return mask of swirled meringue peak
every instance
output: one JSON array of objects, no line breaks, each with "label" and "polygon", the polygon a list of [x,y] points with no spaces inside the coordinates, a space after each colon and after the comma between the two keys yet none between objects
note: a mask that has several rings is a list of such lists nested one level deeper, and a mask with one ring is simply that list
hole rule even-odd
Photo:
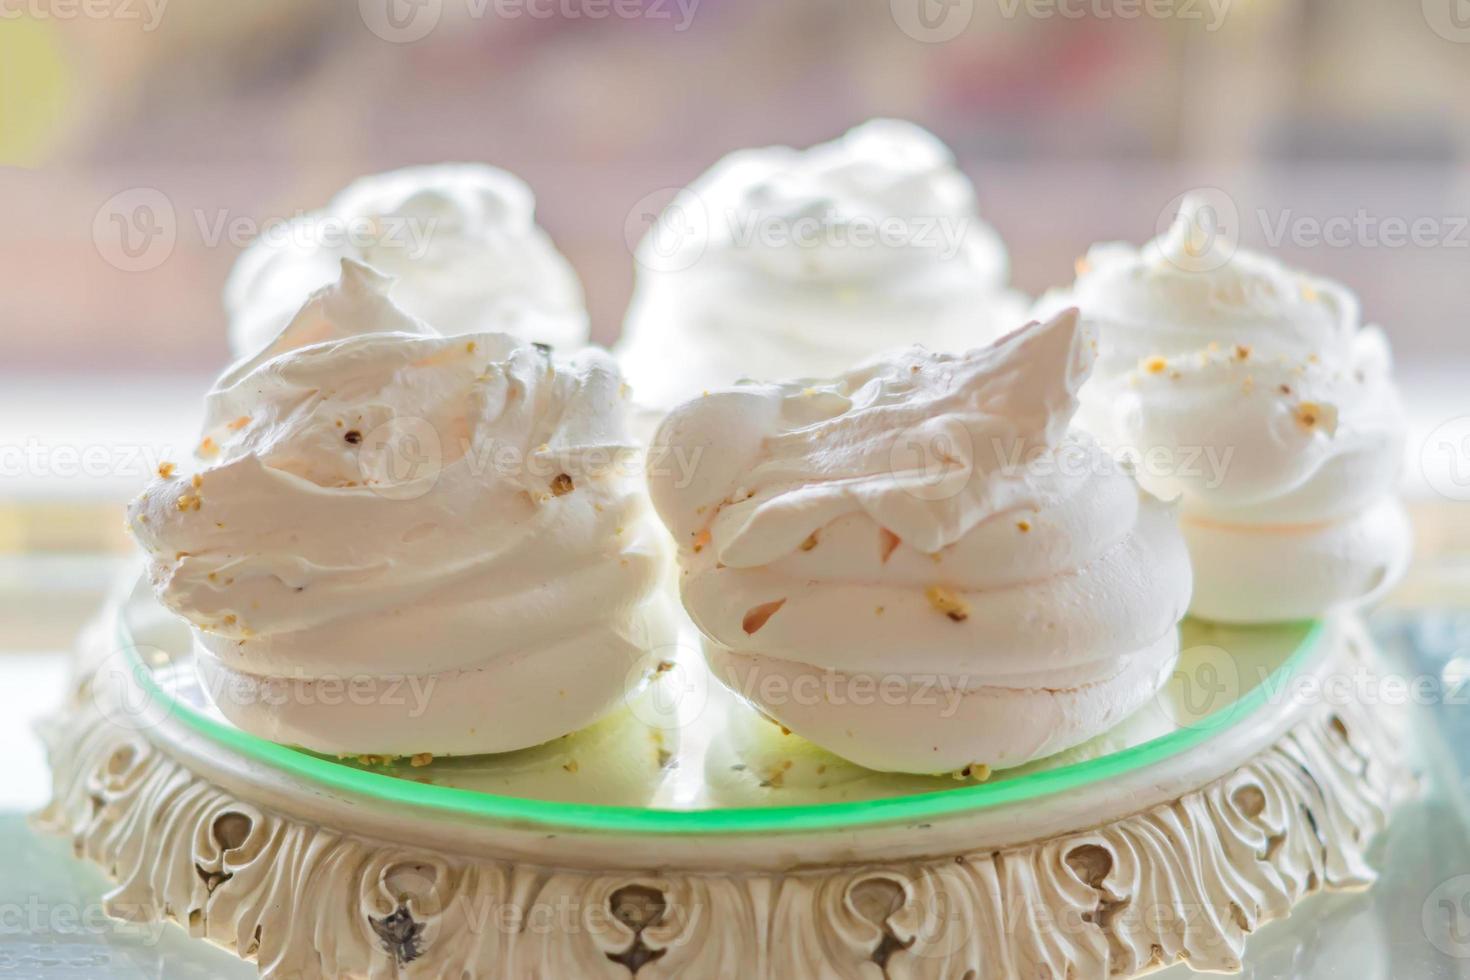
[{"label": "swirled meringue peak", "polygon": [[1191,591],[1188,561],[1171,509],[1146,493],[1092,439],[1068,429],[1079,387],[1091,369],[1094,344],[1071,309],[1044,324],[1034,323],[987,347],[956,355],[910,349],[825,381],[737,386],[680,405],[664,419],[649,453],[650,490],[655,507],[679,545],[684,605],[705,637],[706,658],[724,684],[793,731],[854,762],[878,770],[923,773],[1010,767],[1066,749],[1111,727],[1157,692],[1178,653],[1178,625]]},{"label": "swirled meringue peak", "polygon": [[313,291],[334,282],[342,258],[357,260],[398,279],[394,300],[407,312],[447,335],[492,331],[572,349],[587,343],[588,325],[581,285],[569,264],[534,220],[535,198],[526,183],[504,170],[476,164],[449,164],[408,168],[357,179],[323,207],[269,227],[239,257],[224,290],[232,351],[238,357],[253,355],[272,340]]},{"label": "swirled meringue peak", "polygon": [[[564,358],[502,333],[441,336],[392,307],[384,277],[347,263],[341,283],[315,295],[269,351],[230,370],[207,396],[205,431],[192,466],[167,466],[130,508],[130,528],[148,553],[151,584],[164,605],[193,625],[200,677],[221,711],[243,729],[276,741],[336,754],[400,755],[502,752],[534,745],[584,727],[617,705],[654,650],[674,643],[673,613],[659,588],[666,559],[662,531],[648,512],[641,460],[626,432],[624,387],[610,355],[590,348]],[[293,347],[291,333],[322,338]]]},{"label": "swirled meringue peak", "polygon": [[1357,300],[1344,286],[1289,269],[1269,256],[1237,248],[1211,225],[1207,200],[1187,196],[1171,229],[1139,250],[1116,242],[1091,248],[1071,289],[1041,302],[1078,306],[1103,343],[1098,370],[1083,394],[1079,423],[1111,448],[1135,458],[1140,483],[1163,498],[1178,498],[1196,575],[1192,614],[1231,623],[1277,621],[1317,616],[1337,605],[1373,597],[1397,580],[1407,564],[1410,540],[1406,516],[1396,496],[1407,423],[1392,377],[1387,341],[1378,327],[1361,327]]},{"label": "swirled meringue peak", "polygon": [[837,140],[801,151],[784,146],[742,150],[725,157],[676,196],[637,246],[638,279],[618,353],[638,403],[663,409],[689,397],[745,378],[769,380],[803,376],[831,376],[885,350],[915,342],[936,350],[962,350],[990,340],[1024,318],[1026,299],[1008,288],[1008,259],[997,233],[978,216],[973,188],[941,141],[914,124],[879,118],[856,128]]}]

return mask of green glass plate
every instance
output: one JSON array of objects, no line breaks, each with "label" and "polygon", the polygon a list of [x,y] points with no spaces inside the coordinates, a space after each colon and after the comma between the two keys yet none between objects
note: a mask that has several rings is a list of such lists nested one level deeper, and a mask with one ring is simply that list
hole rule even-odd
[{"label": "green glass plate", "polygon": [[604,722],[548,745],[506,755],[441,759],[420,768],[403,761],[382,766],[331,758],[257,738],[231,725],[213,708],[194,676],[188,631],[160,608],[142,585],[124,605],[118,620],[122,653],[116,662],[135,676],[150,702],[148,714],[166,713],[219,745],[323,787],[386,801],[493,821],[576,831],[669,834],[758,833],[911,822],[1036,799],[1113,779],[1188,751],[1257,711],[1270,709],[1275,697],[1309,662],[1325,636],[1320,621],[1259,627],[1230,627],[1186,621],[1182,628],[1184,653],[1164,690],[1152,703],[1109,733],[1052,758],[996,774],[985,783],[874,773],[837,758],[774,726],[711,682],[694,656],[656,682],[695,691],[699,710],[687,711],[690,696],[663,699],[657,687]]}]

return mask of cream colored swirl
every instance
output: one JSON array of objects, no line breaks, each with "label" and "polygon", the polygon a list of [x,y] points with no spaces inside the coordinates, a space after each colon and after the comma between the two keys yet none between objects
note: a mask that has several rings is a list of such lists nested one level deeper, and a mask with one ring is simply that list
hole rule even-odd
[{"label": "cream colored swirl", "polygon": [[[205,432],[194,466],[165,473],[132,504],[129,525],[150,556],[150,579],[163,604],[194,625],[205,679],[249,695],[248,704],[226,697],[220,709],[251,731],[325,751],[397,754],[502,751],[544,741],[588,724],[617,702],[641,660],[673,638],[657,587],[664,558],[626,430],[622,382],[609,355],[589,348],[564,360],[501,333],[440,337],[392,308],[383,279],[348,268],[342,284],[312,299],[320,314],[353,312],[363,324],[417,326],[417,331],[368,332],[291,349],[233,368],[208,395]],[[321,706],[320,688],[407,675],[437,689],[422,713],[411,718],[378,704]],[[273,685],[286,704],[264,702]]]},{"label": "cream colored swirl", "polygon": [[1137,457],[1140,483],[1165,498],[1179,497],[1196,570],[1195,614],[1238,621],[1305,617],[1381,589],[1398,576],[1406,561],[1408,544],[1401,511],[1393,501],[1404,448],[1406,421],[1392,378],[1387,343],[1378,328],[1360,328],[1357,300],[1339,284],[1293,272],[1268,256],[1237,249],[1209,226],[1206,200],[1188,197],[1169,232],[1139,250],[1115,243],[1091,249],[1071,290],[1049,302],[1075,304],[1103,340],[1098,372],[1084,393],[1080,422],[1110,446]]},{"label": "cream colored swirl", "polygon": [[[821,383],[749,386],[711,394],[674,409],[659,430],[650,454],[650,488],[656,509],[680,545],[684,605],[706,637],[717,674],[786,725],[852,760],[880,769],[933,773],[974,763],[1012,766],[1092,736],[1152,694],[1177,649],[1176,625],[1188,600],[1191,576],[1170,509],[1140,490],[1093,441],[1068,431],[1078,387],[1091,369],[1092,347],[1071,311],[962,356],[913,350]],[[917,726],[908,736],[852,734],[832,745],[821,707],[764,701],[731,672],[780,673],[794,670],[849,675],[945,678],[976,710],[937,720],[905,707],[889,713]],[[1030,707],[1045,731],[1015,720],[998,702]],[[886,727],[874,713],[841,726]],[[1080,703],[1053,712],[1064,695]]]},{"label": "cream colored swirl", "polygon": [[978,217],[973,189],[944,145],[920,127],[894,120],[873,120],[835,141],[805,150],[777,147],[739,151],[724,158],[682,192],[638,246],[639,277],[618,354],[640,403],[666,408],[690,396],[746,378],[763,380],[836,374],[886,349],[918,342],[934,350],[963,350],[987,341],[1024,321],[1025,299],[1007,288],[1008,260],[998,235]]},{"label": "cream colored swirl", "polygon": [[573,270],[534,219],[534,197],[523,181],[506,171],[482,165],[456,164],[409,168],[361,178],[337,194],[325,207],[269,228],[239,257],[223,293],[233,353],[238,356],[254,355],[290,321],[310,293],[335,281],[340,260],[349,257],[399,279],[394,298],[403,309],[447,335],[494,331],[570,349],[584,344],[589,333],[581,286]]}]

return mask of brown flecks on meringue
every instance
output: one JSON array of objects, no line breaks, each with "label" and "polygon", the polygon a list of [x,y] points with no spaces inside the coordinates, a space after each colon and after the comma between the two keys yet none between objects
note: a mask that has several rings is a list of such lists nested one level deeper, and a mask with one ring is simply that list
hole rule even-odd
[{"label": "brown flecks on meringue", "polygon": [[160,478],[167,479],[172,476],[176,468],[174,463],[165,461],[160,463],[157,469],[157,473]]},{"label": "brown flecks on meringue", "polygon": [[951,590],[943,586],[933,585],[926,589],[925,595],[932,607],[942,613],[955,622],[963,622],[969,617],[969,607],[962,599]]},{"label": "brown flecks on meringue", "polygon": [[575,759],[574,759],[564,763],[562,767],[567,773],[574,774],[579,771],[579,765]]},{"label": "brown flecks on meringue", "polygon": [[1022,533],[1029,533],[1033,527],[1028,520],[1023,519],[1018,521],[1016,525],[1018,530]]},{"label": "brown flecks on meringue", "polygon": [[434,759],[433,753],[424,752],[413,755],[410,759],[410,766],[417,768],[421,768],[430,765]]},{"label": "brown flecks on meringue", "polygon": [[902,541],[899,536],[886,528],[880,528],[880,554],[882,563],[886,563]]},{"label": "brown flecks on meringue", "polygon": [[1336,407],[1332,405],[1306,401],[1298,404],[1293,412],[1297,423],[1304,431],[1311,432],[1319,430],[1330,436],[1334,435],[1337,427],[1338,415]]},{"label": "brown flecks on meringue", "polygon": [[344,439],[347,443],[355,445],[360,444],[363,438],[361,432],[356,429],[350,429],[344,435]]},{"label": "brown flecks on meringue", "polygon": [[787,600],[783,598],[755,606],[748,610],[743,617],[742,628],[747,635],[753,635],[757,632],[783,607]]},{"label": "brown flecks on meringue", "polygon": [[955,779],[962,779],[973,780],[977,782],[986,782],[991,778],[992,772],[989,766],[985,764],[973,763],[966,766],[955,774]]},{"label": "brown flecks on meringue", "polygon": [[804,552],[808,552],[814,549],[818,543],[818,536],[817,532],[813,532],[807,536],[800,546],[800,550]]},{"label": "brown flecks on meringue", "polygon": [[[788,759],[770,769],[763,780],[758,784],[762,788],[781,788],[784,782],[785,773],[793,767],[793,761]],[[783,733],[789,734],[789,730],[783,728]]]},{"label": "brown flecks on meringue", "polygon": [[710,543],[712,535],[708,529],[702,529],[693,536],[692,549],[694,553],[699,553]]},{"label": "brown flecks on meringue", "polygon": [[558,497],[563,496],[571,492],[576,488],[570,475],[563,473],[559,473],[551,482],[550,487],[552,494]]},{"label": "brown flecks on meringue", "polygon": [[1292,394],[1292,388],[1287,384],[1284,383],[1279,385],[1278,390],[1282,395],[1289,396]]},{"label": "brown flecks on meringue", "polygon": [[1234,358],[1239,361],[1245,361],[1249,359],[1252,353],[1251,347],[1247,345],[1236,344],[1233,351]]}]

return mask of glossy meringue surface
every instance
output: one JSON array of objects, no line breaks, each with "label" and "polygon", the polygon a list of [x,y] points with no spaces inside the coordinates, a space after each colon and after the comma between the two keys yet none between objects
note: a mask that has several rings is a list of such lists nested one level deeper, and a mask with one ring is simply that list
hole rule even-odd
[{"label": "glossy meringue surface", "polygon": [[[825,382],[743,386],[695,399],[669,413],[650,447],[650,493],[680,549],[683,603],[711,646],[715,673],[780,721],[826,748],[864,765],[892,771],[941,772],[972,764],[1016,765],[1090,737],[1153,694],[1178,647],[1175,629],[1189,597],[1188,561],[1171,509],[1144,492],[1093,440],[1068,429],[1079,387],[1092,367],[1093,342],[1070,311],[963,355],[911,349]],[[800,672],[894,678],[894,688],[942,690],[1041,704],[1060,692],[1081,692],[1081,706],[1062,713],[1094,718],[1058,742],[1029,729],[1025,710],[1013,724],[1002,711],[931,713],[901,693],[886,707],[927,741],[920,752],[894,754],[894,739],[880,733],[879,710],[853,721],[849,743],[837,746],[794,718],[824,713],[820,704],[775,704],[761,694],[760,674],[789,674],[793,664]],[[1035,709],[1028,716],[1048,732],[1068,730]],[[731,665],[754,671],[747,686],[731,683]],[[1142,654],[1153,662],[1141,677],[1126,668]]]},{"label": "glossy meringue surface", "polygon": [[[149,578],[162,603],[194,625],[203,675],[227,717],[256,734],[326,752],[385,754],[488,752],[526,747],[583,727],[617,703],[653,649],[672,641],[670,617],[657,588],[665,562],[660,530],[648,513],[635,450],[626,432],[623,385],[611,357],[591,348],[562,359],[502,333],[441,336],[397,310],[387,296],[387,279],[347,263],[341,281],[315,295],[267,353],[230,369],[207,397],[204,435],[193,465],[165,471],[131,506],[129,526],[150,557]],[[409,679],[413,704],[387,703],[386,678]],[[327,704],[323,691],[345,687],[372,693]],[[294,347],[293,335],[334,338]]]},{"label": "glossy meringue surface", "polygon": [[278,227],[271,227],[241,254],[226,284],[224,296],[232,352],[238,357],[253,355],[274,338],[312,292],[335,281],[340,261],[351,258],[397,278],[395,303],[445,335],[492,331],[572,350],[587,342],[588,326],[581,285],[573,269],[534,220],[535,196],[521,179],[503,170],[478,164],[443,164],[408,168],[361,178],[344,188],[321,209],[300,214]]},{"label": "glossy meringue surface", "polygon": [[1187,197],[1171,229],[1141,249],[1114,243],[1090,249],[1072,289],[1042,303],[1076,305],[1101,339],[1102,352],[1093,381],[1084,390],[1080,422],[1108,446],[1133,455],[1141,484],[1164,498],[1178,498],[1196,569],[1195,614],[1229,621],[1304,618],[1382,590],[1400,575],[1408,559],[1407,522],[1395,498],[1406,438],[1406,418],[1392,376],[1387,342],[1378,327],[1362,327],[1356,298],[1339,284],[1291,270],[1269,256],[1243,250],[1208,225],[1205,200]]},{"label": "glossy meringue surface", "polygon": [[881,351],[916,343],[938,350],[963,350],[988,341],[1024,321],[1026,299],[1008,288],[1008,258],[999,237],[978,215],[973,187],[938,138],[911,123],[878,118],[835,140],[803,150],[781,147],[740,150],[725,157],[681,192],[637,246],[638,280],[617,352],[639,403],[661,408],[742,379],[768,380],[837,374]]}]

